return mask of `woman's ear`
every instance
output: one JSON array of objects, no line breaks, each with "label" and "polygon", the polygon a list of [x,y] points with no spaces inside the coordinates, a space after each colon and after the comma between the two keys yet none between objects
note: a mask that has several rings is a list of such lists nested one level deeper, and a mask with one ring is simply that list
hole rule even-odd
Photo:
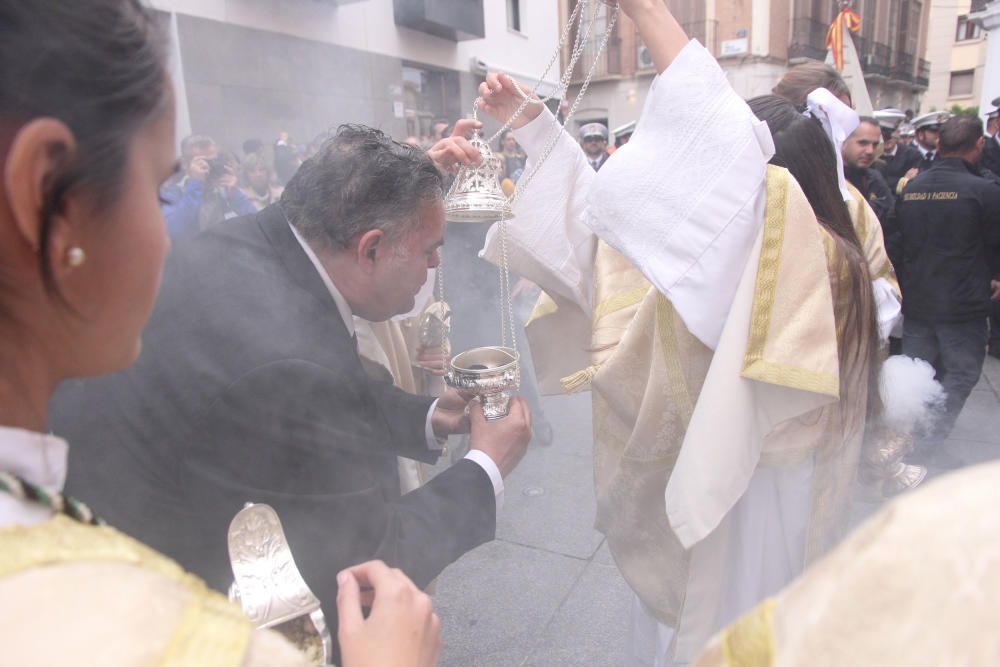
[{"label": "woman's ear", "polygon": [[37,252],[40,246],[46,192],[75,150],[76,142],[73,134],[65,124],[53,118],[40,118],[31,121],[22,127],[13,138],[4,164],[2,185],[16,228],[26,244]]}]

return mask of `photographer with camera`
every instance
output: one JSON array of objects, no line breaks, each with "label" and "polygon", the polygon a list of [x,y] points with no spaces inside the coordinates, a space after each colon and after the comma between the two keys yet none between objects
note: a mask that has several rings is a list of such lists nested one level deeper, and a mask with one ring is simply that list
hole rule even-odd
[{"label": "photographer with camera", "polygon": [[192,235],[209,226],[226,218],[253,213],[256,209],[238,187],[237,173],[239,166],[237,158],[230,153],[220,154],[216,143],[208,136],[194,135],[183,139],[181,146],[181,176],[166,185],[161,190],[163,215],[169,236],[173,242]]}]

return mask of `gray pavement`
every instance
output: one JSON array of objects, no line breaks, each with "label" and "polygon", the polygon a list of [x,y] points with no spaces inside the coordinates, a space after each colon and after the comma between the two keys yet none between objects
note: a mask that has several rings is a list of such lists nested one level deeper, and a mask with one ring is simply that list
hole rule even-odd
[{"label": "gray pavement", "polygon": [[[498,518],[498,539],[473,551],[445,570],[437,582],[434,605],[441,619],[444,644],[440,664],[445,667],[481,667],[590,665],[601,666],[621,665],[624,661],[631,593],[615,566],[602,536],[592,528],[595,509],[591,461],[592,444],[589,394],[544,398],[545,410],[555,429],[555,442],[547,448],[532,447],[517,470],[506,481],[505,504]],[[948,443],[958,457],[970,464],[1000,458],[1000,361],[988,357],[981,381],[970,397]],[[874,512],[875,506],[858,507],[858,516]]]}]

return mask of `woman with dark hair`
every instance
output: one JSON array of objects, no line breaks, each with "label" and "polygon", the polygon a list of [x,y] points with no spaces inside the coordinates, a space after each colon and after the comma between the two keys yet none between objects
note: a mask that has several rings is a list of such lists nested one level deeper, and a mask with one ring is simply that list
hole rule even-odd
[{"label": "woman with dark hair", "polygon": [[[546,290],[527,329],[541,385],[552,389],[592,391],[597,522],[626,581],[635,592],[629,665],[670,665],[689,662],[714,632],[787,583],[835,543],[845,528],[870,400],[875,401],[878,344],[870,276],[837,184],[835,152],[819,123],[778,98],[757,101],[753,111],[736,95],[712,54],[687,37],[664,3],[648,0],[619,0],[620,9],[636,23],[659,71],[633,137],[595,174],[572,138],[563,131],[544,164],[531,164],[547,148],[555,119],[538,103],[511,123],[536,175],[522,190],[505,235],[490,231],[483,256],[499,263],[505,246],[512,270]],[[523,101],[510,77],[490,73],[480,88],[484,111],[503,123]]]},{"label": "woman with dark hair", "polygon": [[[4,664],[63,665],[85,662],[104,665],[305,665],[307,660],[278,634],[256,631],[240,609],[166,557],[103,524],[85,505],[62,494],[68,451],[67,441],[46,432],[48,404],[55,387],[64,379],[110,373],[130,366],[140,353],[140,333],[153,307],[168,243],[158,203],[158,189],[174,171],[174,97],[164,64],[164,45],[155,17],[136,0],[0,0],[0,419],[0,616]],[[377,562],[342,572],[341,637],[346,665],[389,664],[432,665],[440,642],[429,600],[407,580]],[[375,611],[368,620],[361,618],[359,583],[376,587]],[[384,642],[387,633],[401,642]]]},{"label": "woman with dark hair", "polygon": [[823,116],[825,133],[836,151],[834,168],[843,198],[847,203],[849,215],[868,265],[878,310],[880,334],[885,340],[901,317],[901,292],[895,272],[886,250],[882,224],[865,196],[847,180],[841,155],[844,143],[858,125],[859,117],[849,108],[853,106],[850,90],[838,71],[825,63],[811,62],[791,68],[773,89],[773,94],[790,102],[798,113]]},{"label": "woman with dark hair", "polygon": [[848,106],[853,106],[850,90],[839,72],[831,66],[817,61],[813,61],[799,65],[790,69],[782,78],[774,88],[772,93],[789,101],[801,111],[805,111],[808,94],[823,87]]}]

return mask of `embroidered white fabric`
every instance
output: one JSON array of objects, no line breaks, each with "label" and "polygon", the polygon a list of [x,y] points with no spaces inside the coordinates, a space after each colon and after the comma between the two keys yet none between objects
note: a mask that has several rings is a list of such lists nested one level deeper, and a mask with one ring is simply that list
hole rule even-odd
[{"label": "embroidered white fabric", "polygon": [[[692,39],[669,68],[654,81],[643,113],[629,143],[617,150],[595,175],[577,144],[564,132],[550,157],[516,203],[516,217],[508,225],[512,270],[590,311],[592,261],[597,236],[624,254],[660,292],[669,298],[690,331],[713,350],[718,341],[736,289],[736,278],[740,275],[763,218],[765,169],[774,149],[766,124],[756,119],[744,101],[734,92],[717,62],[703,46]],[[552,117],[544,113],[514,134],[530,156],[536,156],[545,144]],[[482,256],[495,262],[499,255],[496,228],[491,230]]]}]

